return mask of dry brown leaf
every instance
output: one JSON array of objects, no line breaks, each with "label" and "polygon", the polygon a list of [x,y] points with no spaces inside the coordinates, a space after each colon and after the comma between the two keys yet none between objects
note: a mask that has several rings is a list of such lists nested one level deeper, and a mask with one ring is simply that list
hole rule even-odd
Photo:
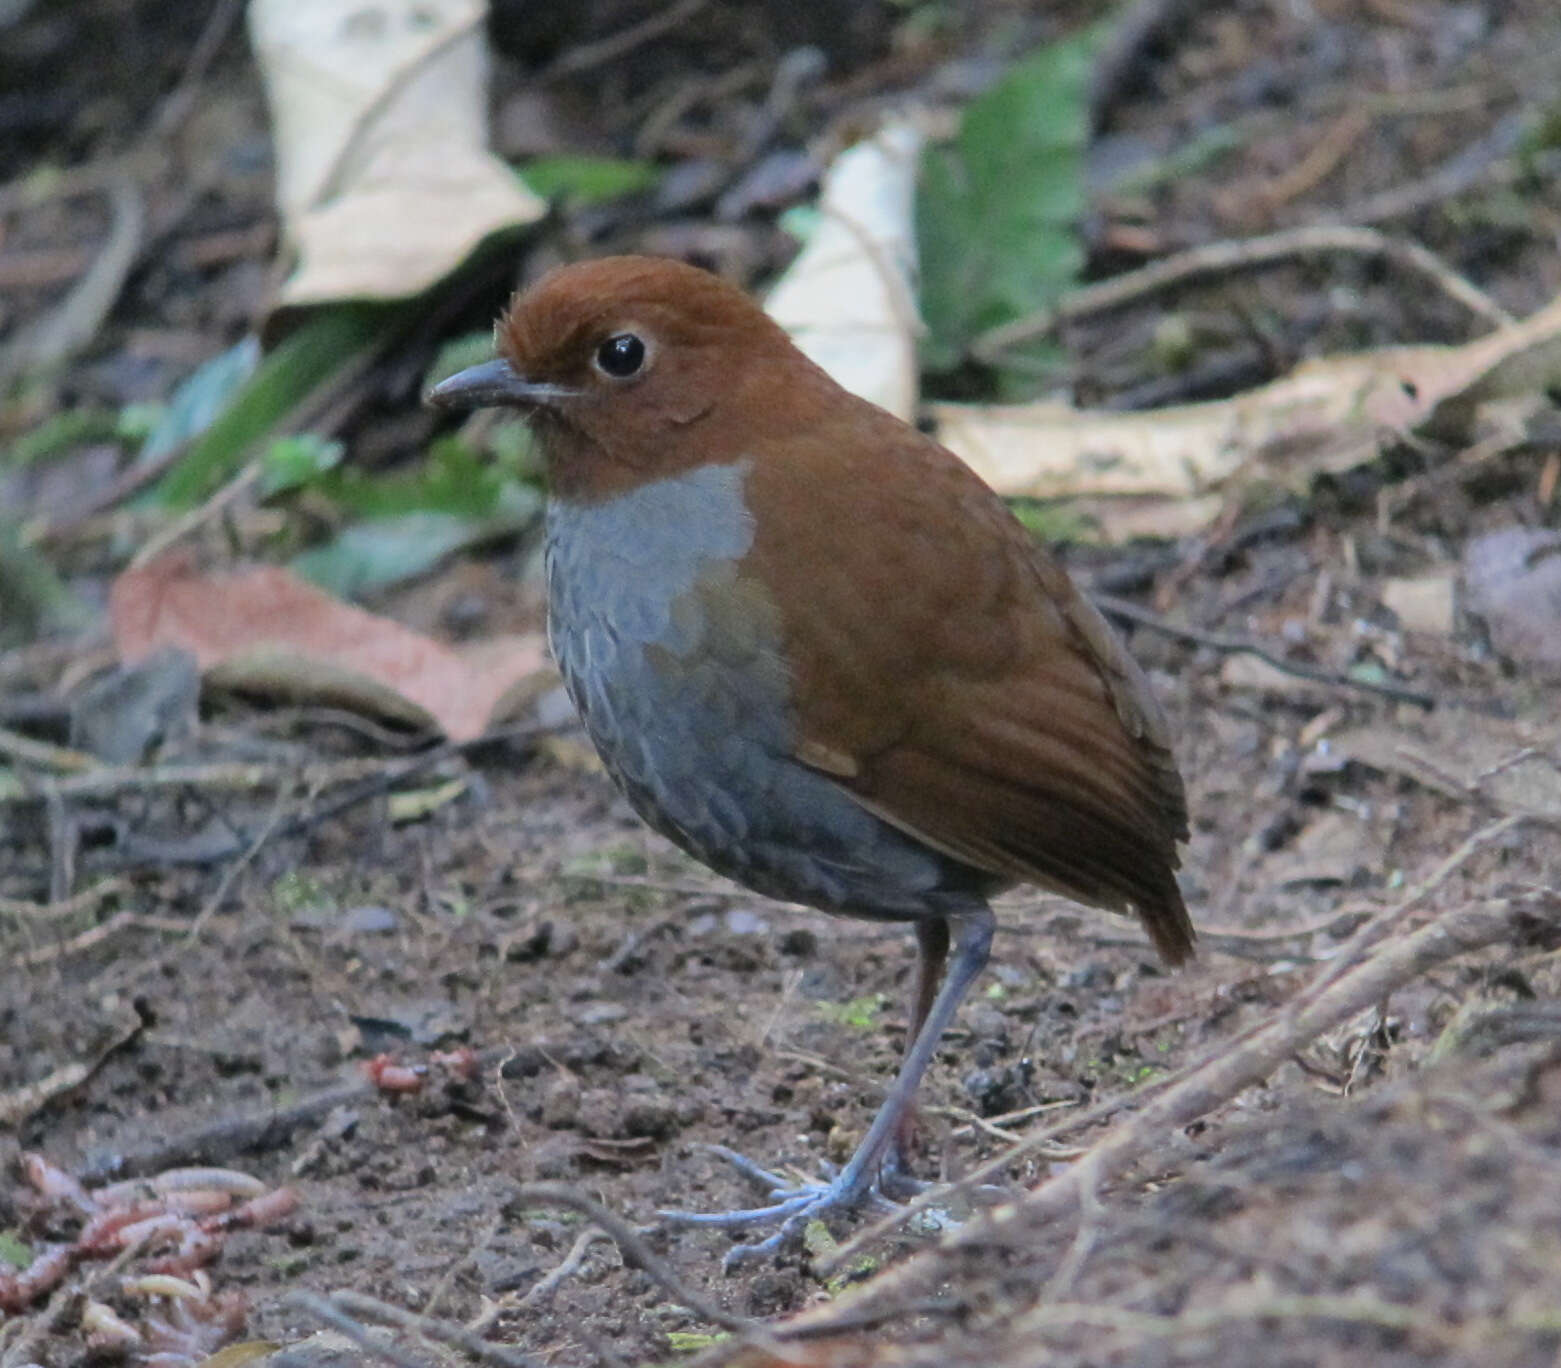
[{"label": "dry brown leaf", "polygon": [[167,556],[119,576],[110,595],[110,614],[116,645],[124,661],[135,662],[161,646],[174,645],[194,654],[207,681],[229,688],[297,700],[327,701],[412,723],[436,727],[457,742],[480,735],[494,721],[514,715],[556,682],[539,632],[492,639],[461,652],[387,619],[337,600],[279,567],[257,566],[213,573],[196,572],[184,557]]}]

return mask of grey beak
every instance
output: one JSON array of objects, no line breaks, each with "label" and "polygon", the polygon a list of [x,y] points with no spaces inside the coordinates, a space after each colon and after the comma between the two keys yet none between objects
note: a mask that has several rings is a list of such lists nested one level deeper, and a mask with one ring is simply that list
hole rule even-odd
[{"label": "grey beak", "polygon": [[425,402],[435,407],[458,410],[492,406],[511,407],[529,407],[571,397],[574,392],[556,385],[528,381],[518,374],[507,360],[501,358],[464,369],[434,386],[425,397]]}]

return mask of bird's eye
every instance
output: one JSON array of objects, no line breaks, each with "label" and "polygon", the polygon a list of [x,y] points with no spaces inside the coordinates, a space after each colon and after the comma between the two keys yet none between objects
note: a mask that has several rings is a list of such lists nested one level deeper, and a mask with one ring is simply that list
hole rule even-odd
[{"label": "bird's eye", "polygon": [[595,359],[597,366],[603,374],[615,379],[626,379],[640,371],[646,360],[646,346],[639,336],[631,333],[622,333],[610,337],[599,346]]}]

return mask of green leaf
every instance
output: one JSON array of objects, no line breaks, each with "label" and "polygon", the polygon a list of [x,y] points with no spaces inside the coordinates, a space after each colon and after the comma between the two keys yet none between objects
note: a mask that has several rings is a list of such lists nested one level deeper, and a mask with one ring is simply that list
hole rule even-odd
[{"label": "green leaf", "polygon": [[4,452],[3,464],[21,468],[69,451],[90,442],[104,441],[120,436],[118,416],[111,410],[82,408],[65,410],[47,419],[31,430],[18,436]]},{"label": "green leaf", "polygon": [[424,573],[458,550],[521,530],[536,512],[502,507],[489,517],[475,517],[426,510],[372,519],[349,526],[328,543],[294,557],[291,570],[338,597],[350,598],[372,593]]},{"label": "green leaf", "polygon": [[1045,307],[1076,282],[1085,258],[1076,227],[1085,207],[1084,155],[1090,135],[1088,89],[1100,29],[1047,46],[1021,62],[998,85],[967,107],[957,136],[950,143],[929,147],[924,154],[917,206],[917,226],[922,268],[921,305],[928,328],[922,360],[930,372],[951,372],[964,362],[970,341],[982,332]]},{"label": "green leaf", "polygon": [[25,1268],[32,1262],[33,1256],[32,1249],[19,1235],[15,1229],[0,1231],[0,1262],[16,1268]]},{"label": "green leaf", "polygon": [[47,559],[37,550],[24,544],[20,531],[13,520],[0,515],[0,646],[15,645],[39,631],[64,631],[80,629],[92,621],[93,614],[61,579]]},{"label": "green leaf", "polygon": [[871,993],[844,1003],[821,1002],[815,1005],[819,1014],[827,1019],[855,1030],[865,1031],[872,1029],[888,1001],[883,993]]},{"label": "green leaf", "polygon": [[1099,541],[1099,531],[1093,521],[1070,500],[1009,500],[1009,507],[1019,521],[1039,540],[1047,544],[1064,543],[1090,543]]},{"label": "green leaf", "polygon": [[516,172],[524,184],[540,197],[550,200],[565,199],[581,205],[599,204],[648,189],[659,179],[660,169],[653,164],[641,161],[589,156],[559,156],[533,160]]},{"label": "green leaf", "polygon": [[675,1330],[667,1332],[668,1346],[678,1354],[691,1353],[709,1348],[730,1338],[727,1332],[704,1332]]},{"label": "green leaf", "polygon": [[164,407],[160,418],[147,434],[137,458],[138,463],[145,464],[158,459],[204,432],[222,413],[260,364],[261,354],[258,340],[251,335],[202,365],[176,388]]},{"label": "green leaf", "polygon": [[540,482],[543,472],[543,460],[530,425],[523,418],[496,421],[488,431],[486,441],[487,450],[496,468],[515,478],[533,483]]},{"label": "green leaf", "polygon": [[304,399],[361,351],[385,337],[395,326],[396,316],[406,316],[405,306],[337,305],[315,313],[269,353],[244,383],[226,395],[219,414],[205,426],[184,458],[175,465],[156,487],[156,496],[167,504],[182,507],[193,503],[239,469],[256,445],[301,404]]},{"label": "green leaf", "polygon": [[344,444],[312,433],[304,433],[275,439],[268,445],[261,459],[262,465],[259,488],[261,495],[267,497],[316,482],[322,475],[338,466],[344,453]]},{"label": "green leaf", "polygon": [[418,512],[440,512],[466,517],[495,516],[508,501],[513,513],[529,516],[540,507],[540,495],[534,490],[516,490],[514,480],[455,435],[432,442],[426,459],[418,469],[392,475],[372,476],[347,466],[327,475],[318,482],[319,490],[346,510],[363,517],[383,518]]}]

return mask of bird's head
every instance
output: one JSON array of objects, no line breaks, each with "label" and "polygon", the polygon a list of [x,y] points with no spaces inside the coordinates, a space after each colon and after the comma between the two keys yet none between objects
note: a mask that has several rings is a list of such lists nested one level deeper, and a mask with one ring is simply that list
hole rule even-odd
[{"label": "bird's head", "polygon": [[555,493],[580,500],[599,498],[709,462],[728,462],[744,457],[833,385],[794,348],[786,334],[742,292],[711,274],[671,260],[626,256],[583,262],[558,269],[515,299],[496,327],[497,359],[460,372],[433,388],[427,399],[444,408],[511,407],[524,411],[540,438]]}]

